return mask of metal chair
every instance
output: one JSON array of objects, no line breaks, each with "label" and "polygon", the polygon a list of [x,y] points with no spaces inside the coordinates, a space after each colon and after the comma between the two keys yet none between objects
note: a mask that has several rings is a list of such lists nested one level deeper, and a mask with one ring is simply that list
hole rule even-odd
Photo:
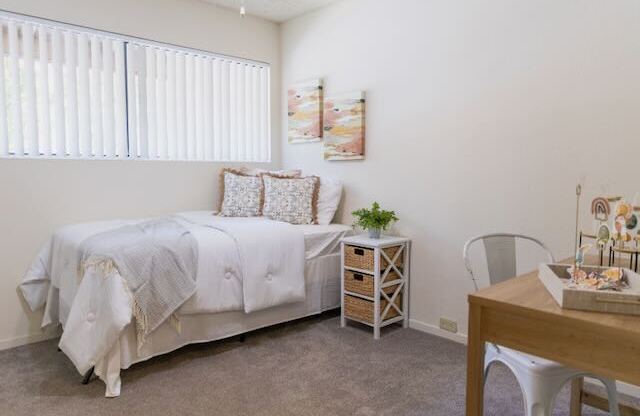
[{"label": "metal chair", "polygon": [[[487,343],[485,357],[485,381],[492,363],[500,362],[507,366],[515,376],[521,388],[524,399],[526,416],[550,416],[554,399],[565,383],[577,377],[591,377],[599,380],[606,386],[609,401],[610,415],[619,416],[616,385],[614,380],[601,377],[578,370],[565,367],[558,363],[494,344]],[[463,257],[465,265],[473,281],[476,290],[480,289],[469,260],[469,248],[476,242],[480,241],[484,243],[485,253],[489,275],[489,286],[516,276],[517,268],[516,241],[520,240],[529,241],[537,245],[546,256],[546,261],[554,262],[553,256],[543,243],[536,239],[525,235],[501,233],[497,233],[475,237],[466,242],[463,249]]]}]

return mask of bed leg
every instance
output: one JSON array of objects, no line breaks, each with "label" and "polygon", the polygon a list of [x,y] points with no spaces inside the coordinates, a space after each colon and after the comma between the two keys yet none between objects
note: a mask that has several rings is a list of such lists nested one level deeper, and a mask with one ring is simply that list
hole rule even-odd
[{"label": "bed leg", "polygon": [[244,343],[246,339],[245,334],[241,334],[239,337],[239,342]]},{"label": "bed leg", "polygon": [[92,376],[94,372],[94,366],[87,371],[83,377],[82,382],[83,385],[87,385],[89,383]]}]

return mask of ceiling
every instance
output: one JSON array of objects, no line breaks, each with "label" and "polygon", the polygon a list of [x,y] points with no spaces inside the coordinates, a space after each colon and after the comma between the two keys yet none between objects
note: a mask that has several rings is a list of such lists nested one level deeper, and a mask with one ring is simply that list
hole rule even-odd
[{"label": "ceiling", "polygon": [[[283,22],[310,11],[318,9],[336,1],[337,0],[244,0],[244,4],[246,9],[246,13],[251,15],[256,16],[277,22]],[[210,3],[239,11],[242,0],[203,0]]]}]

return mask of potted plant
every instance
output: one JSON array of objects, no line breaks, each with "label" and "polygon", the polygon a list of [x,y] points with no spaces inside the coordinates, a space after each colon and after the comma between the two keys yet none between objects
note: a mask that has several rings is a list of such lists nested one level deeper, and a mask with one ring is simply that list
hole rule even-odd
[{"label": "potted plant", "polygon": [[365,208],[357,210],[352,212],[352,215],[357,218],[354,224],[368,231],[370,238],[380,238],[381,230],[386,230],[389,225],[393,222],[398,221],[394,211],[381,210],[380,205],[376,202],[374,202],[370,210]]}]

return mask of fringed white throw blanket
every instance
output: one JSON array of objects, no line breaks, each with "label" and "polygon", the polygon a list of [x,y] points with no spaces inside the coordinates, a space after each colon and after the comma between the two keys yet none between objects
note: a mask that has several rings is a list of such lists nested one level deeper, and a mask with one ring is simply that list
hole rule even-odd
[{"label": "fringed white throw blanket", "polygon": [[124,280],[125,285],[132,298],[132,307],[136,326],[138,349],[144,344],[146,337],[168,318],[195,293],[198,258],[198,249],[197,242],[188,229],[177,218],[161,218],[119,228],[94,235],[83,242],[80,249],[81,254],[82,277],[88,268],[97,268],[105,278],[117,271]]}]

